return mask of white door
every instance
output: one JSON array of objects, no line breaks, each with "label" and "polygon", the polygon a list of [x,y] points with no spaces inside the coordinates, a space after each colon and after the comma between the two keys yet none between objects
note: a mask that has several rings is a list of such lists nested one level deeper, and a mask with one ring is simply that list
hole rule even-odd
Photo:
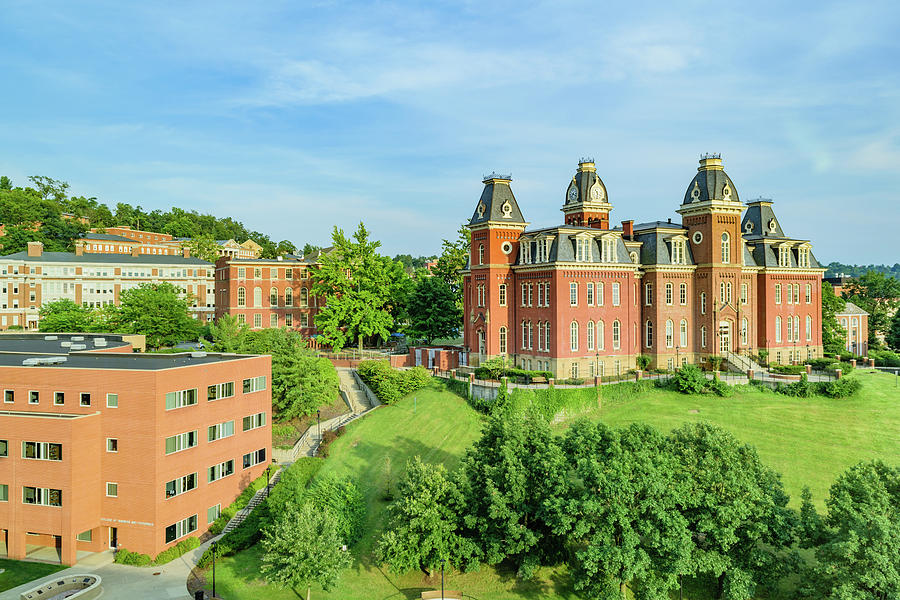
[{"label": "white door", "polygon": [[435,366],[435,354],[436,350],[430,349],[428,351],[428,367],[432,370]]},{"label": "white door", "polygon": [[418,348],[415,352],[415,356],[416,366],[422,366],[422,350]]},{"label": "white door", "polygon": [[730,323],[726,321],[720,322],[720,352],[725,353],[731,351],[730,335],[731,331]]}]

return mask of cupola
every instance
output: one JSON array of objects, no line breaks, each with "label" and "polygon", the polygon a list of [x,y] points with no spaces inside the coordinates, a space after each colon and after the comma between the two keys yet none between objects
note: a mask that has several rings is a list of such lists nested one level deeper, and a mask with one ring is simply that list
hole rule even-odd
[{"label": "cupola", "polygon": [[609,213],[613,206],[609,202],[605,185],[597,173],[596,166],[593,158],[582,158],[566,190],[562,211],[565,215],[565,223],[569,225],[590,227],[598,229],[609,229]]}]

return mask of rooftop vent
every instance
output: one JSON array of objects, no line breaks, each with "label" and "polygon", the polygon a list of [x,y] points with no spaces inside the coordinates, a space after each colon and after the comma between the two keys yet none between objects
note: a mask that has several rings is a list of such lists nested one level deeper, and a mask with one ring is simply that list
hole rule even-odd
[{"label": "rooftop vent", "polygon": [[207,357],[207,353],[202,351],[194,351],[196,352],[191,352],[190,354],[192,358],[203,358]]},{"label": "rooftop vent", "polygon": [[72,346],[72,342],[70,341],[63,341],[60,343],[61,347],[68,348]]},{"label": "rooftop vent", "polygon": [[72,336],[71,339],[73,341],[84,341],[84,336]]},{"label": "rooftop vent", "polygon": [[94,340],[94,343],[95,347],[107,347],[107,342],[104,338],[99,338]]},{"label": "rooftop vent", "polygon": [[54,335],[46,335],[48,336],[44,336],[44,340],[49,341],[53,341],[58,340],[58,336]]},{"label": "rooftop vent", "polygon": [[74,351],[80,350],[84,350],[88,347],[84,344],[72,344],[70,348],[70,349]]},{"label": "rooftop vent", "polygon": [[48,356],[46,357],[34,357],[25,359],[21,362],[23,366],[33,366],[46,365],[61,364],[67,361],[67,357],[61,356]]}]

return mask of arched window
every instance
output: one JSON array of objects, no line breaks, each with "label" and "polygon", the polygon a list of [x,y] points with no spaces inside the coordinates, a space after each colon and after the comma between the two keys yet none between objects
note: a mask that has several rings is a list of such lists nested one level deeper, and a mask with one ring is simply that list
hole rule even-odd
[{"label": "arched window", "polygon": [[680,305],[687,305],[687,284],[683,282],[680,285]]},{"label": "arched window", "polygon": [[741,337],[741,345],[747,345],[748,341],[748,321],[746,318],[742,318],[741,325],[741,331],[740,335]]},{"label": "arched window", "polygon": [[570,325],[570,350],[574,352],[578,350],[578,324],[575,320]]},{"label": "arched window", "polygon": [[278,305],[278,292],[277,288],[273,287],[270,290],[270,306],[277,307]]},{"label": "arched window", "polygon": [[603,320],[598,320],[596,324],[596,346],[598,350],[605,350],[605,324]]},{"label": "arched window", "polygon": [[811,284],[806,284],[805,287],[805,301],[806,305],[811,303],[811,299],[812,291]]},{"label": "arched window", "polygon": [[650,306],[652,303],[653,287],[652,283],[645,283],[645,305]]},{"label": "arched window", "polygon": [[701,347],[705,348],[707,345],[707,329],[705,325],[701,327]]},{"label": "arched window", "polygon": [[550,351],[551,333],[550,335],[551,326],[548,320],[545,324],[545,350]]},{"label": "arched window", "polygon": [[527,323],[524,319],[521,322],[521,348],[526,350],[527,346]]},{"label": "arched window", "polygon": [[652,321],[647,320],[645,324],[645,347],[650,348],[653,344],[653,328]]},{"label": "arched window", "polygon": [[776,342],[782,342],[782,320],[780,316],[776,316],[775,321],[775,334]]},{"label": "arched window", "polygon": [[807,315],[805,321],[805,333],[806,341],[808,342],[812,341],[812,321],[811,316]]},{"label": "arched window", "polygon": [[730,237],[727,232],[723,232],[721,239],[721,261],[724,265],[730,263]]},{"label": "arched window", "polygon": [[587,350],[592,351],[594,350],[594,342],[595,344],[594,335],[594,321],[588,321],[587,326],[586,335],[587,333]]},{"label": "arched window", "polygon": [[726,286],[725,282],[720,282],[720,303],[724,305],[726,302]]},{"label": "arched window", "polygon": [[533,347],[533,328],[532,323],[529,319],[527,326],[528,336],[528,341],[527,345],[528,349],[532,349]]},{"label": "arched window", "polygon": [[620,334],[621,326],[619,320],[614,320],[612,327],[612,339],[613,349],[617,350],[620,349]]},{"label": "arched window", "polygon": [[300,306],[304,308],[308,307],[308,288],[302,287],[304,288],[300,288]]},{"label": "arched window", "polygon": [[665,283],[665,297],[666,305],[673,305],[673,283]]},{"label": "arched window", "polygon": [[289,307],[293,306],[293,289],[289,287],[285,289],[285,306]]},{"label": "arched window", "polygon": [[[538,328],[537,326],[538,331],[537,348],[540,351],[544,349],[544,322],[538,322]],[[540,360],[539,363],[540,365]]]},{"label": "arched window", "polygon": [[254,287],[254,307],[262,307],[262,289],[259,287]]},{"label": "arched window", "polygon": [[237,288],[237,307],[246,307],[246,289],[242,286]]},{"label": "arched window", "polygon": [[498,293],[499,306],[507,306],[507,284],[499,284]]},{"label": "arched window", "polygon": [[800,342],[800,319],[798,315],[793,318],[793,337],[795,342]]},{"label": "arched window", "polygon": [[703,292],[700,295],[700,310],[701,314],[706,314],[706,294],[707,293]]},{"label": "arched window", "polygon": [[666,322],[665,327],[665,331],[666,347],[671,349],[674,345],[674,326],[673,321],[669,319]]},{"label": "arched window", "polygon": [[484,244],[480,244],[479,247],[478,264],[484,264]]},{"label": "arched window", "polygon": [[681,348],[687,347],[688,327],[687,320],[682,319],[680,323],[679,336],[679,344]]},{"label": "arched window", "polygon": [[499,332],[499,352],[502,354],[507,354],[507,327],[500,327]]},{"label": "arched window", "polygon": [[731,282],[727,282],[726,285],[726,303],[730,304],[732,301],[732,291],[733,291]]}]

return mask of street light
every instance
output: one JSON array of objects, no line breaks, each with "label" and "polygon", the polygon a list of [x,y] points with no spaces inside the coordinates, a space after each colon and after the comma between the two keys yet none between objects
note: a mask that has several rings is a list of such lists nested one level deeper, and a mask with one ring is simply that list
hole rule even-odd
[{"label": "street light", "polygon": [[444,569],[445,559],[441,558],[441,600],[444,600]]},{"label": "street light", "polygon": [[269,493],[270,478],[271,464],[266,466],[265,473],[267,478],[266,489],[266,497],[268,497]]},{"label": "street light", "polygon": [[212,589],[213,597],[216,597],[216,584],[215,569],[216,555],[217,541],[214,540],[211,545],[212,555],[213,559],[212,560],[212,572],[213,582]]},{"label": "street light", "polygon": [[320,423],[320,410],[317,409],[316,413],[317,415],[317,435],[321,440]]}]

